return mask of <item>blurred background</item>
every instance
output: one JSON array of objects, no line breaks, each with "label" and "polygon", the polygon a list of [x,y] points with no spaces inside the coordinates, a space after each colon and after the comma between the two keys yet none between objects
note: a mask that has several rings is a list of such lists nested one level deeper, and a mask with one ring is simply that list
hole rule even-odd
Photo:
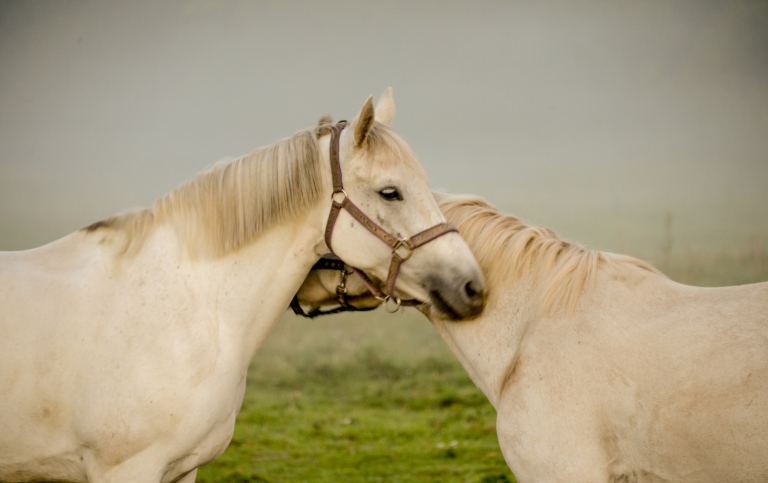
[{"label": "blurred background", "polygon": [[381,2],[276,2],[187,0],[112,2],[0,1],[0,250],[15,250],[39,246],[116,212],[143,207],[223,157],[240,155],[312,125],[321,114],[351,119],[370,93],[377,97],[388,86],[393,86],[398,110],[393,126],[412,145],[437,189],[483,195],[502,210],[552,228],[566,238],[593,247],[654,259],[688,251],[719,251],[753,244],[765,247],[768,230],[768,3],[762,1],[599,2],[595,1]]}]

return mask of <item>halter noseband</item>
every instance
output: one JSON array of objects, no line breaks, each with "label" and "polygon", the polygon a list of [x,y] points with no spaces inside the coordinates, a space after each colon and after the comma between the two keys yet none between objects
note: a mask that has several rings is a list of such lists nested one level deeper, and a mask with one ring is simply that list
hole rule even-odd
[{"label": "halter noseband", "polygon": [[[400,239],[388,232],[360,210],[349,198],[343,187],[340,158],[340,137],[342,130],[347,126],[347,121],[341,121],[331,128],[331,137],[329,154],[333,185],[332,204],[325,230],[325,242],[332,254],[333,252],[331,241],[333,230],[339,214],[343,208],[363,226],[385,243],[392,249],[392,258],[385,286],[388,293],[382,293],[364,272],[358,269],[350,267],[366,286],[373,296],[386,304],[390,299],[396,304],[395,310],[402,305],[417,305],[419,301],[411,300],[403,301],[394,295],[395,285],[401,266],[412,254],[415,249],[441,236],[451,232],[457,232],[456,228],[447,223],[440,223],[419,233],[407,239]],[[297,312],[298,301],[294,300],[291,306],[297,314],[304,315],[303,311]],[[353,307],[342,309],[347,302],[343,302],[338,311],[349,310],[357,310]],[[342,284],[345,280],[345,275],[342,275]],[[342,273],[346,273],[346,269],[342,268]]]}]

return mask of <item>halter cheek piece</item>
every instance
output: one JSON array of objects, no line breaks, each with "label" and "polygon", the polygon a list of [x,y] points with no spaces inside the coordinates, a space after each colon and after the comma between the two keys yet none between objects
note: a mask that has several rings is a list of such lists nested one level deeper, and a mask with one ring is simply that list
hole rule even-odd
[{"label": "halter cheek piece", "polygon": [[[367,287],[374,297],[386,304],[390,300],[394,302],[396,311],[401,305],[419,305],[417,300],[402,300],[394,295],[395,285],[401,266],[412,254],[415,249],[445,234],[458,231],[448,223],[441,223],[425,230],[407,239],[401,239],[391,234],[362,212],[349,198],[343,187],[340,159],[340,133],[347,125],[346,121],[341,121],[332,128],[329,154],[333,185],[332,204],[325,230],[325,242],[333,255],[331,240],[334,227],[339,214],[343,208],[363,226],[385,243],[392,249],[392,258],[386,282],[386,293],[382,293],[365,273],[358,269],[350,267],[351,272],[355,273]],[[312,311],[317,315],[357,309],[349,305],[346,300],[346,277],[349,273],[344,265],[340,268],[331,268],[340,270],[342,274],[342,281],[337,291],[344,289],[344,298],[339,297],[340,307],[333,312],[324,312]],[[301,309],[295,296],[291,306],[298,315],[312,316]],[[312,269],[328,269],[325,265],[325,256]]]}]

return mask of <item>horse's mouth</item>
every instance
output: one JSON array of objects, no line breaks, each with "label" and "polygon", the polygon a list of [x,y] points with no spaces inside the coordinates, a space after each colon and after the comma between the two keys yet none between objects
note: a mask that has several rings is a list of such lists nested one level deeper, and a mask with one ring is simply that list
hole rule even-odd
[{"label": "horse's mouth", "polygon": [[444,315],[453,320],[461,320],[462,316],[443,298],[439,291],[435,290],[431,290],[429,293],[432,306],[438,310]]}]

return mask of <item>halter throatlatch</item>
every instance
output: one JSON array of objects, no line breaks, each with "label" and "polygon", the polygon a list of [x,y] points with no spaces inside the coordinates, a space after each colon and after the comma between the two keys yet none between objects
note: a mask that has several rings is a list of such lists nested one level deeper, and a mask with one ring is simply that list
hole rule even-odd
[{"label": "halter throatlatch", "polygon": [[387,293],[382,293],[375,285],[368,276],[358,269],[351,267],[352,271],[356,274],[371,292],[373,296],[386,304],[390,300],[394,302],[396,311],[401,305],[417,305],[419,301],[411,300],[403,301],[394,295],[395,285],[401,266],[412,254],[415,249],[441,236],[451,232],[457,232],[456,228],[447,223],[441,223],[425,230],[407,239],[401,239],[391,234],[362,212],[349,198],[343,187],[340,158],[340,133],[347,125],[346,121],[341,121],[332,128],[329,155],[333,183],[332,204],[325,230],[325,242],[332,254],[333,252],[331,241],[333,230],[339,214],[343,208],[363,226],[385,243],[392,249],[392,258],[385,286]]}]

